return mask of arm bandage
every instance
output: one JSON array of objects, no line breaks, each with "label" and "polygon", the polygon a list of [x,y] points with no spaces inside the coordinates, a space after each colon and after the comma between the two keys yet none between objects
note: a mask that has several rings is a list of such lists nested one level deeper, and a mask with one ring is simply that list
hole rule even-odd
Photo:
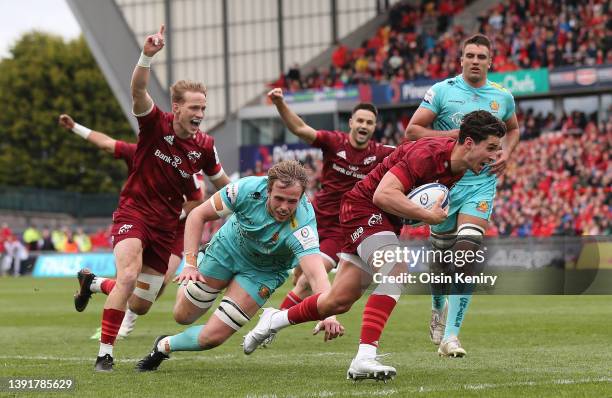
[{"label": "arm bandage", "polygon": [[73,132],[78,135],[85,139],[88,139],[89,135],[90,135],[92,130],[84,126],[77,123],[74,123],[74,127],[72,129]]},{"label": "arm bandage", "polygon": [[138,66],[145,68],[150,68],[150,67],[153,57],[146,56],[142,51],[139,59],[137,65]]},{"label": "arm bandage", "polygon": [[219,194],[215,194],[208,200],[213,208],[213,209],[219,217],[224,217],[229,215],[233,212],[232,211],[226,204]]}]

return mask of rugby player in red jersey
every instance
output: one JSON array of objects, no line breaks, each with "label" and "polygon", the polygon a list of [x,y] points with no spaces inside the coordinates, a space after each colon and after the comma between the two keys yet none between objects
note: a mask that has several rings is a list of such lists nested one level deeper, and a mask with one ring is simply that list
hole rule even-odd
[{"label": "rugby player in red jersey", "polygon": [[[195,189],[192,176],[202,170],[218,189],[230,182],[222,168],[215,149],[213,138],[199,131],[206,107],[206,89],[202,83],[181,80],[171,86],[172,113],[165,113],[156,106],[147,91],[152,57],[164,47],[163,24],[159,32],[146,38],[141,56],[132,74],[131,89],[134,115],[138,118],[139,133],[132,171],[122,191],[119,206],[113,215],[112,235],[117,276],[114,286],[99,286],[102,291],[109,291],[102,315],[102,329],[100,347],[95,366],[95,371],[113,371],[113,346],[129,300],[130,309],[138,314],[146,313],[155,299],[163,282],[175,237],[175,233],[182,208],[183,196],[189,196]],[[87,296],[87,281],[83,281],[80,296]]]},{"label": "rugby player in red jersey", "polygon": [[[457,140],[445,137],[426,138],[415,142],[404,142],[349,192],[343,196],[340,217],[344,238],[338,273],[329,291],[311,296],[287,310],[265,309],[257,325],[245,336],[243,351],[249,355],[268,338],[289,325],[324,319],[331,315],[347,312],[372,282],[374,273],[380,273],[384,276],[394,276],[406,271],[406,264],[399,261],[377,263],[381,254],[394,253],[399,247],[398,236],[403,225],[402,218],[417,220],[433,225],[444,221],[448,214],[440,207],[441,199],[429,210],[415,204],[406,198],[406,194],[414,188],[427,183],[438,182],[450,188],[468,169],[477,174],[490,162],[496,159],[501,146],[500,141],[506,131],[504,123],[486,111],[474,111],[465,116]],[[380,363],[377,358],[378,342],[388,318],[399,299],[403,284],[378,284],[369,298],[364,310],[359,350],[346,375],[352,379],[371,378],[385,380],[396,375],[395,368]],[[327,333],[326,338],[337,337],[332,333]]]},{"label": "rugby player in red jersey", "polygon": [[[136,144],[114,139],[106,134],[88,128],[74,121],[70,115],[62,114],[59,118],[59,125],[72,131],[86,140],[92,143],[98,148],[112,154],[117,159],[122,159],[126,164],[128,171],[128,176],[132,172],[134,156],[136,149]],[[177,226],[175,238],[163,283],[157,296],[161,295],[165,287],[174,277],[182,258],[186,211],[183,209]],[[184,198],[183,207],[189,208],[191,200],[199,203],[203,200],[205,193],[205,186],[200,180],[203,174],[199,173],[194,176],[194,185],[199,188],[191,192],[190,196]],[[90,270],[82,269],[79,273],[79,280],[87,279],[92,281],[88,286],[95,289],[91,293],[103,292],[99,288],[103,283],[107,288],[114,283],[104,281],[109,278],[96,277],[95,275],[89,276]],[[133,330],[138,315],[127,307],[125,316],[118,334],[119,337],[125,337]],[[79,312],[85,309],[82,305],[87,305],[89,296],[80,296],[77,291],[75,298],[75,307]],[[100,339],[101,328],[98,332],[93,338]]]}]

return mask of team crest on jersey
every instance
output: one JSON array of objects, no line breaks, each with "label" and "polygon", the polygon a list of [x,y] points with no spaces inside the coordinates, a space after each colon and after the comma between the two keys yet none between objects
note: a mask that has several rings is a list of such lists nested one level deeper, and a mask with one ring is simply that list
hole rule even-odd
[{"label": "team crest on jersey", "polygon": [[168,145],[173,145],[174,137],[174,135],[166,135],[165,137],[164,135],[164,140],[165,140],[170,144]]},{"label": "team crest on jersey", "polygon": [[342,150],[343,151],[338,152],[336,155],[341,158],[346,160],[346,151]]},{"label": "team crest on jersey", "polygon": [[278,241],[279,237],[279,233],[277,232],[275,232],[272,237],[271,240],[274,244],[275,243]]},{"label": "team crest on jersey", "polygon": [[376,156],[372,156],[365,158],[363,163],[364,165],[368,165],[372,163],[376,160]]},{"label": "team crest on jersey", "polygon": [[489,209],[489,205],[487,201],[481,201],[477,204],[476,209],[479,211],[483,213],[487,213]]},{"label": "team crest on jersey", "polygon": [[499,104],[494,100],[490,102],[490,108],[493,112],[497,112],[499,109]]},{"label": "team crest on jersey", "polygon": [[191,162],[196,162],[196,160],[199,160],[201,156],[201,153],[196,151],[192,151],[188,152],[187,156]]},{"label": "team crest on jersey", "polygon": [[368,221],[368,226],[381,225],[383,220],[382,218],[382,214],[380,213],[376,214],[372,214],[372,215]]},{"label": "team crest on jersey", "polygon": [[266,286],[265,285],[261,285],[259,288],[258,295],[263,299],[267,299],[270,297],[271,293],[270,289]]},{"label": "team crest on jersey", "polygon": [[452,122],[456,125],[454,126],[460,126],[464,115],[462,112],[455,112],[451,117]]}]

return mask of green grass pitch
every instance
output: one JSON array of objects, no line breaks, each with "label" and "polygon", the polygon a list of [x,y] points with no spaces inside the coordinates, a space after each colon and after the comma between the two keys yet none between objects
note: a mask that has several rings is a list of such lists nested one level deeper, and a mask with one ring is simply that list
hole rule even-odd
[{"label": "green grass pitch", "polygon": [[[365,381],[356,383],[346,380],[346,370],[357,348],[363,299],[349,313],[340,317],[347,330],[345,337],[324,344],[321,337],[310,335],[311,325],[302,325],[283,330],[271,348],[258,350],[248,357],[243,354],[240,344],[243,336],[256,323],[255,319],[222,346],[210,351],[194,353],[175,353],[155,373],[137,374],[133,369],[135,362],[147,353],[156,335],[178,333],[185,328],[174,323],[171,313],[176,287],[172,286],[146,316],[140,317],[132,335],[116,344],[115,353],[116,365],[113,374],[97,374],[92,370],[99,343],[89,338],[99,325],[104,295],[95,295],[84,313],[75,312],[71,298],[77,286],[76,279],[0,278],[0,377],[54,378],[71,377],[76,381],[76,389],[65,393],[35,392],[0,392],[0,396],[32,396],[157,397],[174,396],[191,397],[458,397],[463,396],[506,397],[612,397],[612,296],[477,296],[473,301],[460,337],[469,355],[461,359],[440,358],[429,340],[427,326],[430,315],[430,301],[428,296],[406,296],[401,299],[382,337],[380,353],[392,353],[384,362],[397,367],[398,378],[387,383]],[[277,307],[290,285],[286,284],[274,294],[269,303]]]}]

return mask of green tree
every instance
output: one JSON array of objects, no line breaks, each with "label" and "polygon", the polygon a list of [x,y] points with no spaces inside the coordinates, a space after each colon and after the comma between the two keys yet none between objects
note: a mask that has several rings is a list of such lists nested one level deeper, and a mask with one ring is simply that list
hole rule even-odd
[{"label": "green tree", "polygon": [[136,137],[82,37],[68,42],[57,36],[36,32],[24,35],[11,50],[11,56],[0,61],[0,103],[2,107],[0,114],[0,185],[59,189],[83,193],[118,192],[126,178],[126,168],[124,164],[76,135],[58,126],[57,121],[60,114],[68,113],[79,123],[118,139],[135,142]]}]

